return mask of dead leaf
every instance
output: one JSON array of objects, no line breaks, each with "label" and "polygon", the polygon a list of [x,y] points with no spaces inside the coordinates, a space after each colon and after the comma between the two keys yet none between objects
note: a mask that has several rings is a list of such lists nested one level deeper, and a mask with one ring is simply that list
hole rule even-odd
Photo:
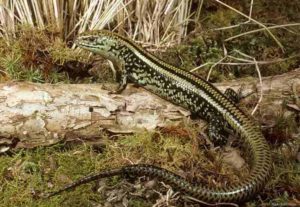
[{"label": "dead leaf", "polygon": [[241,157],[239,151],[236,149],[229,147],[227,147],[225,148],[226,152],[224,152],[224,154],[223,158],[224,162],[225,162],[233,166],[237,169],[239,169],[245,164],[245,160]]}]

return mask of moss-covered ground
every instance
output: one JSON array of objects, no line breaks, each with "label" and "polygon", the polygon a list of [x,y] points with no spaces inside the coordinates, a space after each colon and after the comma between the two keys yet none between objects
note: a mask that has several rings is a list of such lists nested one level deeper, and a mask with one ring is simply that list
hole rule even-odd
[{"label": "moss-covered ground", "polygon": [[[150,133],[139,133],[135,135],[115,137],[103,136],[104,145],[61,143],[54,146],[25,150],[20,150],[0,156],[0,206],[119,206],[123,203],[133,207],[144,206],[152,206],[156,203],[162,202],[156,206],[187,206],[198,205],[185,198],[171,192],[168,185],[142,177],[137,179],[115,177],[81,186],[73,190],[49,199],[38,199],[34,196],[40,192],[54,190],[92,172],[133,163],[142,163],[155,164],[177,172],[191,181],[199,181],[207,185],[220,185],[237,182],[247,174],[247,166],[240,171],[223,162],[221,149],[214,149],[209,146],[195,125],[186,125],[180,128],[176,127],[163,129]],[[282,28],[271,30],[284,47],[284,53],[266,31],[255,32],[230,41],[223,41],[233,36],[259,27],[254,24],[246,24],[232,29],[216,30],[211,29],[241,23],[240,15],[209,1],[204,4],[203,13],[204,18],[200,28],[191,23],[191,32],[181,44],[160,52],[154,52],[163,59],[187,70],[195,68],[205,63],[209,64],[194,72],[202,76],[206,76],[210,68],[224,57],[224,47],[229,52],[228,57],[221,62],[228,64],[219,64],[214,67],[210,80],[215,81],[255,75],[255,65],[243,65],[241,59],[245,59],[244,53],[265,64],[259,64],[262,76],[281,74],[299,67],[300,44],[294,44],[300,42],[300,27]],[[66,43],[52,27],[41,30],[21,27],[9,41],[0,38],[0,82],[11,81],[29,81],[43,83],[92,83],[111,79],[111,73],[108,69],[100,71],[101,75],[91,76],[88,72],[103,63],[101,59],[70,48],[73,43]],[[300,186],[299,145],[299,130],[299,115],[293,114],[287,118],[279,114],[272,120],[273,126],[264,130],[265,135],[272,149],[273,165],[273,173],[265,189],[245,206],[274,205],[296,206],[297,200],[299,205]],[[253,17],[270,26],[296,22],[300,21],[300,4],[296,1],[255,1]],[[237,9],[247,13],[249,1],[236,2]],[[234,66],[233,62],[241,63]]]},{"label": "moss-covered ground", "polygon": [[[168,193],[169,187],[156,180],[152,180],[144,177],[138,178],[129,178],[114,177],[87,184],[49,199],[36,198],[42,192],[47,192],[55,190],[85,175],[102,170],[133,163],[145,163],[158,165],[176,172],[191,181],[197,181],[209,185],[222,185],[237,182],[249,173],[247,167],[237,170],[222,160],[223,150],[209,147],[204,138],[199,135],[196,126],[174,127],[162,129],[154,133],[139,133],[135,135],[113,138],[104,135],[102,145],[83,145],[63,143],[48,147],[43,147],[30,150],[20,150],[8,155],[0,157],[0,188],[1,206],[93,206],[97,204],[101,206],[119,206],[123,203],[133,206],[152,206],[161,199],[167,199],[162,196]],[[299,164],[296,160],[297,146],[300,141],[293,137],[277,145],[271,143],[273,162],[273,173],[267,186],[255,199],[247,203],[246,206],[255,206],[264,204],[295,203],[295,199],[299,199],[300,185]],[[175,206],[193,205],[197,203],[187,200],[184,196],[179,199],[180,194],[170,194],[169,201],[164,200],[160,206],[165,206],[167,202]]]}]

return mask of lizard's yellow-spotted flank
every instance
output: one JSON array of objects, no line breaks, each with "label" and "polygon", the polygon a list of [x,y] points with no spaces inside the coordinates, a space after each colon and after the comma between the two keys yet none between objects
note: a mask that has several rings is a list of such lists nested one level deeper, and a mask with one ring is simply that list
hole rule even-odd
[{"label": "lizard's yellow-spotted flank", "polygon": [[174,173],[155,166],[142,164],[125,166],[115,169],[105,171],[88,176],[49,195],[52,196],[63,191],[100,178],[118,175],[144,175],[158,178],[163,181],[168,183],[177,189],[200,200],[208,202],[241,202],[247,200],[261,190],[264,186],[270,174],[271,164],[270,149],[258,126],[237,107],[234,102],[229,93],[223,94],[212,85],[206,81],[191,73],[166,63],[146,51],[132,41],[120,35],[103,30],[99,31],[91,31],[80,35],[76,41],[78,46],[100,55],[112,61],[119,69],[120,81],[119,92],[125,89],[128,80],[142,86],[148,90],[171,102],[187,109],[201,118],[209,122],[209,136],[215,144],[219,144],[223,142],[228,134],[228,128],[238,134],[246,150],[251,153],[251,174],[241,182],[233,185],[229,185],[219,188],[207,187],[200,184],[192,184]]}]

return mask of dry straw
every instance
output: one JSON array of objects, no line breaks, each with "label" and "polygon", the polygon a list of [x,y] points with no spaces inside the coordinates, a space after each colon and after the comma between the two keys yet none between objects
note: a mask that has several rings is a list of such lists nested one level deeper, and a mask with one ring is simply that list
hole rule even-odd
[{"label": "dry straw", "polygon": [[[188,24],[191,22],[200,24],[200,17],[204,0],[199,0],[198,4],[193,6],[193,0],[177,1],[179,0],[78,0],[0,0],[0,37],[8,38],[9,36],[14,35],[18,25],[27,25],[39,28],[54,27],[61,35],[61,37],[67,40],[86,30],[107,28],[113,31],[118,31],[145,45],[149,44],[156,47],[167,46],[179,43],[188,32]],[[247,20],[236,25],[226,26],[213,30],[222,30],[240,26],[244,24],[254,23],[262,28],[233,36],[226,39],[228,41],[241,36],[265,30],[283,51],[285,50],[277,37],[271,31],[271,29],[288,27],[293,26],[299,26],[299,24],[276,25],[271,27],[267,27],[262,23],[252,18],[253,4],[254,0],[250,0],[249,15],[245,14],[220,0],[211,0],[224,7],[231,10],[245,18]]]},{"label": "dry straw", "polygon": [[180,42],[183,36],[187,35],[187,26],[190,21],[198,22],[200,17],[201,7],[192,10],[192,0],[183,1],[171,0],[72,0],[0,0],[0,35],[6,38],[14,34],[19,24],[27,25],[39,28],[53,27],[60,33],[62,38],[69,39],[86,30],[108,28],[111,30],[126,34],[137,41],[144,43],[146,42],[158,46],[175,44]]}]

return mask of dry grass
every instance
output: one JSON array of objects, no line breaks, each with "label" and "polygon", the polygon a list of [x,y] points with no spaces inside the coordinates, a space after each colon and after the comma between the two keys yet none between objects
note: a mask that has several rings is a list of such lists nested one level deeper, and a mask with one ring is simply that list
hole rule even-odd
[{"label": "dry grass", "polygon": [[22,0],[18,1],[2,0],[0,3],[0,36],[7,38],[14,34],[19,25],[28,25],[42,29],[49,26],[54,27],[61,35],[61,37],[67,40],[88,29],[101,29],[105,27],[121,33],[126,33],[134,39],[143,42],[149,42],[155,45],[179,43],[183,36],[187,35],[187,23],[191,21],[195,22],[199,21],[201,9],[201,7],[192,12],[192,0],[185,1],[165,0],[158,1],[130,0],[126,1],[120,0],[92,0],[88,1],[68,0]]},{"label": "dry grass", "polygon": [[[204,0],[200,0],[197,4],[191,0],[182,1],[170,0],[155,0],[151,1],[139,0],[86,0],[82,1],[76,0],[22,0],[18,1],[10,0],[0,0],[0,36],[8,38],[9,36],[14,35],[19,25],[28,25],[42,29],[46,27],[54,26],[64,39],[69,39],[86,30],[107,28],[122,33],[127,33],[127,35],[138,41],[150,43],[160,47],[163,43],[169,45],[179,43],[188,31],[188,24],[191,23],[199,25],[202,7]],[[247,19],[247,21],[239,24],[218,29],[228,29],[252,22],[258,25],[268,32],[271,38],[273,38],[280,48],[284,49],[279,41],[265,25],[251,17],[253,8],[253,0],[251,0],[248,16],[247,15],[223,2],[218,0],[213,0],[218,4],[226,7]]]}]

